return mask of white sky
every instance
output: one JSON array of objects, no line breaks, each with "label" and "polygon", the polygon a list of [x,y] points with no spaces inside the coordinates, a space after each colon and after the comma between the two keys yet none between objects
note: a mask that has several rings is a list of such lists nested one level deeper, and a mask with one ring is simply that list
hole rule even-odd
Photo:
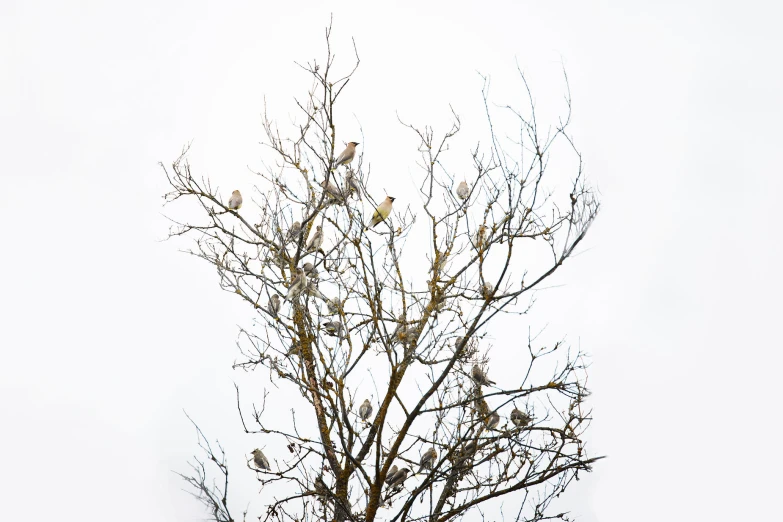
[{"label": "white sky", "polygon": [[[781,7],[773,2],[486,2],[484,7],[447,2],[370,3],[204,2],[0,2],[0,221],[4,224],[0,297],[0,438],[4,520],[201,520],[205,516],[170,470],[183,470],[196,445],[183,408],[237,455],[261,444],[241,433],[233,402],[236,325],[249,325],[251,310],[217,288],[214,271],[163,242],[167,226],[160,206],[166,187],[157,162],[171,163],[185,143],[193,139],[192,164],[226,190],[252,182],[247,166],[259,168],[263,98],[282,122],[310,81],[292,63],[323,56],[323,27],[333,11],[338,58],[348,60],[350,36],[355,38],[363,64],[345,96],[341,125],[346,137],[363,125],[365,160],[373,165],[375,191],[412,192],[416,141],[396,122],[396,116],[445,131],[449,103],[463,116],[465,145],[482,137],[479,70],[492,76],[494,94],[511,103],[519,93],[514,61],[527,73],[542,104],[562,96],[561,59],[569,74],[575,109],[573,129],[589,175],[602,191],[603,210],[580,255],[567,263],[556,288],[541,294],[531,321],[593,354],[590,382],[595,419],[589,438],[593,452],[610,455],[567,493],[562,503],[583,521],[767,520],[779,513],[780,368],[783,358],[778,328],[783,258],[777,208],[783,186],[780,149],[783,106]],[[242,494],[255,492],[252,477]]]}]

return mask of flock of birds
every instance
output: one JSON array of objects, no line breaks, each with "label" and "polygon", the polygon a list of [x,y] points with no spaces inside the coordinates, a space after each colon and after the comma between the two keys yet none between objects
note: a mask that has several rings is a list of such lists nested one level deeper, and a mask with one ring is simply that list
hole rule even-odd
[{"label": "flock of birds", "polygon": [[[385,480],[389,494],[393,494],[401,490],[412,469],[408,467],[399,468],[394,464],[388,471]],[[500,415],[495,411],[488,414],[484,411],[489,409],[480,394],[476,401],[480,401],[485,405],[476,408],[484,418],[484,423],[488,429],[492,430],[496,429],[500,421]],[[439,456],[438,452],[435,447],[431,447],[420,456],[418,473],[427,470],[432,470]],[[512,424],[517,428],[526,428],[533,420],[533,416],[514,407],[509,417]],[[473,364],[470,377],[478,387],[494,385],[496,383],[489,379],[483,369],[477,364]],[[271,471],[270,463],[262,450],[256,448],[251,452],[254,465],[260,471]],[[368,422],[373,412],[373,406],[369,399],[365,399],[358,409],[358,415],[362,422]],[[316,480],[316,495],[325,496],[326,487],[320,474]],[[468,457],[477,451],[476,441],[472,440],[462,453]]]},{"label": "flock of birds", "polygon": [[[344,166],[348,167],[344,182],[345,190],[341,190],[327,179],[321,185],[330,203],[345,202],[346,198],[355,193],[361,200],[361,190],[349,166],[355,157],[357,142],[349,142],[344,150],[334,161],[333,168]],[[307,262],[296,269],[296,273],[289,285],[284,301],[290,301],[305,293],[319,297],[327,303],[330,315],[338,312],[339,301],[327,299],[311,281],[319,275],[312,262]],[[412,469],[408,467],[399,468],[394,464],[389,470],[385,479],[388,491],[392,493],[400,490]],[[394,197],[388,196],[375,209],[367,228],[373,228],[388,218],[391,213]],[[484,419],[486,427],[492,430],[497,428],[501,419],[497,411],[489,412],[485,401],[479,395],[477,409]],[[418,473],[432,469],[438,458],[438,452],[435,447],[431,447],[420,456]],[[305,245],[305,252],[310,253],[320,251],[323,241],[323,230],[319,224]],[[495,385],[477,363],[472,369],[470,377],[478,387]],[[508,418],[518,428],[524,428],[532,422],[533,418],[515,407]],[[252,451],[252,460],[257,470],[271,471],[270,462],[261,450],[257,448]],[[342,338],[343,325],[338,321],[329,321],[322,324],[325,334]],[[369,399],[365,399],[358,409],[358,415],[362,422],[368,422],[373,412],[373,406]],[[243,200],[240,190],[234,190],[228,202],[228,209],[235,212],[242,208]],[[279,295],[273,294],[266,310],[276,318],[282,305]],[[471,190],[466,181],[461,181],[454,192],[459,199],[464,201],[469,197]],[[298,239],[302,231],[301,223],[296,221],[286,235],[286,243]],[[324,497],[327,488],[320,474],[316,480],[316,493]],[[486,239],[486,228],[482,225],[477,234],[476,241],[478,248]],[[298,348],[294,345],[287,355],[298,354]],[[474,453],[477,447],[474,440],[471,445]]]}]

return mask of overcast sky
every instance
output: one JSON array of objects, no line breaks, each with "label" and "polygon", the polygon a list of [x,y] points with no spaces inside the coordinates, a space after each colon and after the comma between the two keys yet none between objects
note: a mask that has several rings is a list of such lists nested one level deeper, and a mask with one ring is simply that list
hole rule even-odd
[{"label": "overcast sky", "polygon": [[[339,59],[349,60],[354,37],[363,63],[345,96],[344,137],[363,128],[365,161],[390,177],[373,188],[405,194],[414,191],[416,143],[396,117],[446,130],[450,103],[464,118],[466,144],[482,138],[479,71],[489,76],[500,102],[522,101],[515,64],[525,71],[542,105],[563,95],[562,63],[568,72],[574,104],[573,130],[590,178],[600,189],[603,208],[579,255],[565,264],[556,288],[541,293],[531,320],[591,353],[594,421],[588,437],[591,451],[610,456],[568,491],[562,503],[583,521],[766,520],[779,516],[781,338],[779,334],[782,253],[778,203],[783,187],[781,161],[783,94],[781,7],[773,2],[619,1],[437,3],[285,2],[48,2],[3,0],[0,5],[0,221],[3,225],[0,288],[0,462],[4,520],[189,521],[204,519],[202,508],[185,494],[172,470],[182,470],[197,441],[183,408],[239,456],[260,444],[240,433],[233,397],[236,326],[249,324],[252,313],[236,297],[219,291],[214,271],[163,241],[167,228],[161,205],[166,186],[157,162],[170,163],[191,139],[193,167],[226,189],[248,185],[260,164],[263,99],[282,121],[310,81],[293,63],[323,56],[323,29],[332,11]],[[251,479],[241,492],[250,500],[257,487]]]}]

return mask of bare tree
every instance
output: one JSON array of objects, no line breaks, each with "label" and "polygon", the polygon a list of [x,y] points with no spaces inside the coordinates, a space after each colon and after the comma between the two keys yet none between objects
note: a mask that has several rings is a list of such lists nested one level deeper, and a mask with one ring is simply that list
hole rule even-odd
[{"label": "bare tree", "polygon": [[[528,83],[520,71],[527,110],[490,105],[487,80],[482,93],[488,121],[487,141],[471,150],[471,164],[461,166],[459,176],[449,171],[444,160],[461,123],[457,114],[445,134],[401,121],[418,139],[422,175],[418,201],[397,201],[390,215],[373,228],[366,226],[385,196],[365,191],[370,174],[359,146],[352,162],[336,161],[346,144],[339,140],[335,114],[360,61],[357,51],[353,65],[339,73],[326,29],[327,60],[299,65],[313,83],[305,97],[296,101],[301,118],[283,130],[264,113],[265,144],[276,158],[257,173],[258,182],[238,209],[205,178],[194,175],[184,152],[165,172],[172,189],[165,199],[195,202],[202,219],[196,224],[175,219],[169,236],[189,236],[195,241],[189,252],[216,267],[220,286],[245,300],[258,313],[255,327],[240,329],[240,359],[233,367],[249,372],[266,369],[270,380],[261,407],[245,405],[237,387],[237,405],[244,432],[284,440],[289,453],[247,463],[263,488],[280,486],[259,520],[450,520],[490,506],[500,497],[517,520],[565,518],[564,513],[549,514],[548,506],[581,471],[589,471],[597,458],[587,455],[582,437],[590,421],[584,354],[561,342],[543,347],[530,333],[511,348],[517,369],[514,380],[495,383],[488,352],[492,319],[528,312],[533,294],[574,253],[598,213],[599,205],[583,177],[581,157],[567,131],[571,112],[570,92],[565,99],[566,115],[550,128],[539,127]],[[227,504],[228,472],[224,459],[207,446],[207,455],[224,479],[210,487],[204,466],[197,460],[194,476],[184,476],[218,521],[233,521]],[[550,154],[562,142],[561,153],[572,156],[574,169],[564,191],[545,182]],[[502,138],[492,124],[495,110],[514,117],[518,138]],[[292,403],[290,420],[265,414],[268,393]],[[533,250],[548,253],[544,266],[528,270],[525,263]]]}]

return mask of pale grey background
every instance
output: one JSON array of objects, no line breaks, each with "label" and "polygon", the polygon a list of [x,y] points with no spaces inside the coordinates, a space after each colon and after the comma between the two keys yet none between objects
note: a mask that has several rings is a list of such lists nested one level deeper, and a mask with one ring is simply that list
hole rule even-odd
[{"label": "pale grey background", "polygon": [[[182,469],[196,443],[182,410],[186,409],[237,455],[259,444],[239,433],[233,398],[236,325],[249,323],[250,311],[232,296],[218,291],[213,271],[159,240],[167,230],[160,206],[165,186],[156,161],[171,162],[185,142],[193,139],[193,163],[227,190],[250,183],[247,166],[259,167],[263,95],[282,118],[310,82],[292,63],[323,56],[323,27],[332,11],[339,58],[349,59],[348,39],[355,36],[363,64],[347,95],[343,123],[346,134],[364,126],[366,161],[396,179],[372,186],[405,194],[413,185],[416,142],[396,122],[395,110],[411,121],[445,129],[449,102],[464,118],[466,144],[482,136],[478,70],[493,76],[493,92],[508,102],[518,93],[514,60],[528,73],[541,104],[562,96],[561,60],[569,72],[575,105],[574,131],[591,179],[600,187],[604,208],[578,257],[567,263],[556,288],[541,294],[532,319],[594,355],[590,381],[595,418],[589,447],[610,457],[569,491],[562,503],[583,521],[766,520],[779,516],[781,338],[779,332],[782,252],[779,213],[783,95],[779,4],[771,2],[579,2],[407,3],[171,2],[4,2],[0,2],[0,220],[2,227],[0,314],[0,491],[6,520],[203,520],[201,508],[183,493],[171,469]],[[248,500],[257,488],[250,476],[237,485]]]}]

